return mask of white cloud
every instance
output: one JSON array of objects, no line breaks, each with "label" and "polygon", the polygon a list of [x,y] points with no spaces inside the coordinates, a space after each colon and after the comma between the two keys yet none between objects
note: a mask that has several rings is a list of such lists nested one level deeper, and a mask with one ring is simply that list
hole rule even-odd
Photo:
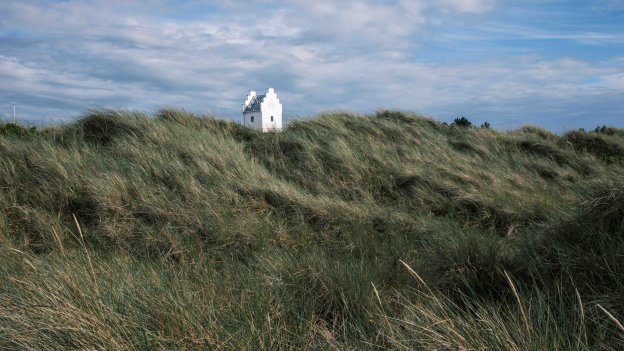
[{"label": "white cloud", "polygon": [[437,5],[445,9],[462,13],[476,14],[480,14],[488,12],[494,9],[496,6],[497,0],[434,0]]},{"label": "white cloud", "polygon": [[362,45],[372,43],[385,46],[402,45],[406,37],[424,28],[427,21],[424,12],[426,0],[418,0],[391,2],[347,0],[342,1],[324,0],[313,1],[295,0],[286,11],[289,17],[287,21],[293,26],[299,27],[302,33],[321,36],[325,40],[354,43]]},{"label": "white cloud", "polygon": [[[70,1],[46,6],[36,3],[8,2],[0,6],[12,15],[0,25],[0,32],[15,28],[46,40],[4,51],[0,57],[0,100],[21,96],[32,102],[31,116],[41,112],[45,103],[56,106],[64,102],[66,111],[81,112],[94,105],[152,110],[165,105],[179,106],[200,112],[210,111],[236,116],[245,90],[276,86],[285,104],[286,114],[308,115],[327,109],[342,109],[368,112],[380,107],[397,108],[444,114],[461,105],[480,111],[508,112],[518,105],[526,111],[539,106],[562,106],[595,96],[610,96],[624,90],[624,61],[592,63],[570,58],[545,59],[538,56],[492,58],[476,62],[420,60],[419,46],[431,28],[430,22],[443,11],[450,23],[453,17],[484,13],[493,9],[497,2],[486,0],[458,0],[334,1],[293,1],[288,4],[267,0],[260,4],[231,0],[226,4],[218,3],[223,11],[189,19],[161,15],[170,10],[164,2],[153,1],[148,7],[138,2],[119,2],[113,5],[103,2]],[[497,28],[504,34],[515,29]],[[247,13],[262,14],[257,18]]]}]

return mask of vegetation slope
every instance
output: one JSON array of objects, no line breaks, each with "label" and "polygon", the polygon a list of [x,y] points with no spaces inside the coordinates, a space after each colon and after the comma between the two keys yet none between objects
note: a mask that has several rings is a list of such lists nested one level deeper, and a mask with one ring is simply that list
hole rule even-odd
[{"label": "vegetation slope", "polygon": [[99,350],[238,349],[554,350],[623,350],[624,344],[624,130],[603,128],[594,132],[574,131],[558,136],[532,126],[508,132],[446,125],[421,116],[386,110],[371,116],[328,114],[292,124],[280,133],[258,133],[237,124],[175,110],[163,110],[151,117],[139,113],[97,110],[68,126],[37,131],[4,124],[0,133],[0,350],[94,349]]}]

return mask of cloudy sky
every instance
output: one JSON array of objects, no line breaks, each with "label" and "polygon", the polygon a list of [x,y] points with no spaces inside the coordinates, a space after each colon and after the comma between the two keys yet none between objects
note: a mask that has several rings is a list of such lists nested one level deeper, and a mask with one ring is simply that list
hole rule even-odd
[{"label": "cloudy sky", "polygon": [[165,105],[237,119],[246,91],[275,87],[288,117],[307,117],[323,111],[340,110],[368,113],[384,108],[413,111],[446,121],[464,115],[477,124],[486,120],[501,130],[533,123],[556,131],[607,124],[624,127],[624,0],[304,0],[276,1],[211,0],[171,1],[72,0],[68,1],[0,0],[0,119],[12,119],[11,101],[17,101],[18,119],[35,123],[73,120],[92,107],[107,107],[153,112]]}]

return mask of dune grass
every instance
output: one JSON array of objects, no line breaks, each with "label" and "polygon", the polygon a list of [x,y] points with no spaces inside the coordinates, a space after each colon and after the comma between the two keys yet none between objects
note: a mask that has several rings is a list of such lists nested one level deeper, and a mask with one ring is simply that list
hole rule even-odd
[{"label": "dune grass", "polygon": [[150,116],[134,112],[95,110],[68,126],[31,131],[7,124],[0,129],[0,349],[15,350],[81,349],[112,350],[198,349],[413,350],[616,350],[624,348],[624,133],[615,127],[593,132],[574,131],[558,136],[531,125],[509,132],[444,125],[425,117],[396,111],[381,111],[371,116],[334,113],[294,123],[280,133],[258,133],[234,123],[169,109]]}]

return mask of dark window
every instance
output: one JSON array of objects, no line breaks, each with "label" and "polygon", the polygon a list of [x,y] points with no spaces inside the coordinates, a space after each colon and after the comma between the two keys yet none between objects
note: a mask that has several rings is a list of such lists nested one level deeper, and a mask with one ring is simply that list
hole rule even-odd
[{"label": "dark window", "polygon": [[270,121],[273,122],[274,120],[274,116],[271,116],[271,117]]},{"label": "dark window", "polygon": [[252,124],[254,121],[254,116],[251,116],[250,121]]}]

